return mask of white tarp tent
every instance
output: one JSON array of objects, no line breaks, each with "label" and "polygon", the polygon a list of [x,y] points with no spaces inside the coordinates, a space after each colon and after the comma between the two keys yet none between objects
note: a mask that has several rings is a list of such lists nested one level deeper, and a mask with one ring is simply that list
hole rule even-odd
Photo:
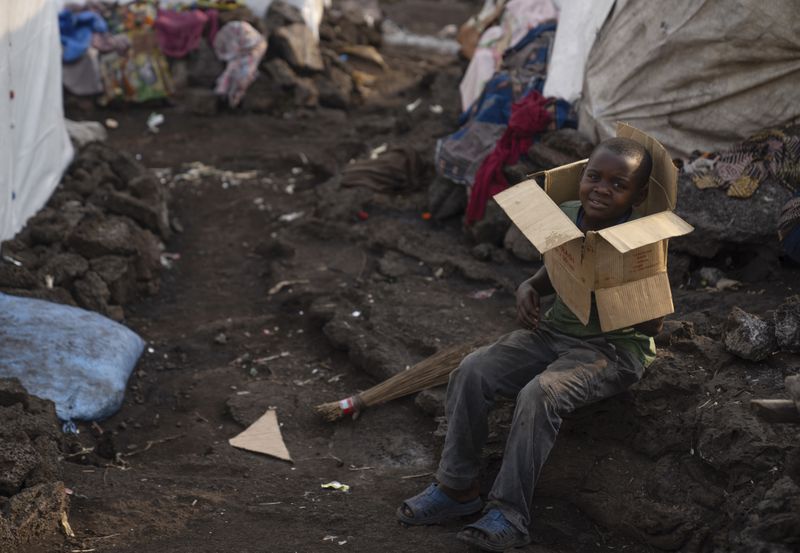
[{"label": "white tarp tent", "polygon": [[564,0],[545,93],[574,90],[562,76],[570,71],[561,64],[582,64],[579,51],[571,56],[559,52],[559,45],[569,45],[573,38],[592,41],[595,34],[590,29],[602,27],[586,58],[578,107],[581,130],[595,140],[613,136],[616,121],[626,122],[654,136],[675,155],[687,155],[693,150],[720,150],[761,130],[783,125],[800,119],[800,14],[796,0],[732,0],[725,2],[710,0],[674,0],[670,2],[653,2],[645,0],[616,0],[609,17],[600,9],[593,10],[595,20],[592,24],[581,20],[582,10],[570,10],[576,15],[571,19],[569,4],[585,5],[583,0]]},{"label": "white tarp tent", "polygon": [[74,152],[65,127],[62,99],[61,50],[56,5],[51,0],[0,1],[0,241],[10,238],[22,228],[28,219],[44,205],[59,182],[64,170],[72,158]]}]

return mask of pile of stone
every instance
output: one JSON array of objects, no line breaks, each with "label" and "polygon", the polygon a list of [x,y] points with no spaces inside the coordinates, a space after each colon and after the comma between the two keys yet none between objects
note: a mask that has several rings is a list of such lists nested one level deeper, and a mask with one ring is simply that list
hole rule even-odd
[{"label": "pile of stone", "polygon": [[67,495],[62,481],[60,460],[62,437],[52,402],[29,396],[16,379],[0,379],[0,420],[4,421],[0,428],[0,551],[30,551],[36,546],[61,542],[60,531],[68,528],[66,521]]},{"label": "pile of stone", "polygon": [[157,177],[129,155],[101,143],[92,143],[80,151],[46,206],[32,218],[18,235],[2,244],[3,259],[0,263],[0,291],[15,295],[39,298],[93,310],[118,321],[124,319],[124,305],[138,295],[153,295],[159,290],[162,243],[171,235],[167,190]]},{"label": "pile of stone", "polygon": [[[327,9],[319,30],[319,39],[306,24],[300,11],[294,6],[282,0],[272,2],[257,26],[268,38],[268,50],[261,64],[258,78],[252,83],[243,102],[243,109],[255,112],[280,113],[299,107],[309,108],[319,106],[335,109],[345,110],[361,101],[377,78],[387,67],[377,48],[381,45],[380,23],[367,18],[357,9]],[[210,52],[199,52],[196,58],[204,58],[204,62],[189,62],[185,69],[189,86],[195,86],[183,92],[183,100],[189,110],[197,114],[208,115],[215,113],[218,107],[217,99],[212,90],[213,80],[222,70],[222,65]]]},{"label": "pile of stone", "polygon": [[726,323],[724,342],[726,349],[731,353],[743,359],[754,361],[762,361],[777,351],[800,352],[800,294],[788,298],[774,311],[771,318],[763,318],[745,311],[737,307],[733,308]]}]

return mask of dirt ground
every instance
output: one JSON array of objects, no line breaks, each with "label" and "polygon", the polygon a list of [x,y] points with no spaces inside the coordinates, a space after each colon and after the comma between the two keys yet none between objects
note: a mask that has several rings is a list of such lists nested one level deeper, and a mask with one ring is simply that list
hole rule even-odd
[{"label": "dirt ground", "polygon": [[[117,119],[120,127],[110,133],[109,145],[132,153],[171,184],[171,213],[184,229],[165,244],[179,259],[163,273],[160,293],[126,306],[126,324],[145,337],[149,345],[132,377],[122,411],[95,427],[83,424],[71,447],[95,447],[95,453],[73,456],[63,463],[63,482],[71,490],[69,518],[77,537],[61,545],[60,552],[181,552],[464,551],[454,536],[460,525],[404,529],[394,519],[397,506],[430,482],[441,444],[440,424],[410,398],[364,412],[357,420],[324,423],[312,411],[313,405],[345,397],[376,382],[376,376],[423,358],[440,347],[478,337],[490,338],[515,327],[513,285],[537,269],[497,249],[492,262],[477,261],[458,221],[442,223],[422,220],[428,202],[425,187],[384,193],[343,191],[330,178],[380,144],[408,145],[427,153],[425,175],[429,180],[434,139],[456,128],[459,64],[430,53],[382,49],[390,68],[374,97],[349,112],[323,109],[290,111],[281,116],[229,111],[208,118],[187,113],[179,105],[158,110],[167,117],[158,135],[146,132],[148,109],[73,111],[72,118]],[[757,364],[735,359],[720,344],[723,323],[733,305],[764,315],[797,290],[798,270],[777,268],[768,279],[725,291],[676,289],[676,322],[662,340],[659,359],[633,391],[568,418],[535,497],[532,552],[659,551],[791,551],[799,541],[793,509],[800,472],[796,428],[761,424],[746,411],[747,399],[779,395],[784,375],[797,370],[800,356],[784,353]],[[270,408],[276,408],[293,464],[234,448],[227,441]],[[450,10],[434,10],[419,28],[463,22],[472,6],[454,2]],[[505,420],[501,414],[487,459],[485,492],[500,455]],[[187,164],[198,161],[224,171],[256,173],[240,177],[216,173],[187,181]],[[408,24],[427,3],[413,2],[401,10]],[[351,485],[348,494],[319,488],[333,479]],[[405,105],[422,97],[421,107],[409,114]],[[489,288],[496,291],[486,300],[471,296]],[[279,216],[298,212],[303,215],[288,223]],[[441,116],[428,110],[435,103],[446,108]]]}]

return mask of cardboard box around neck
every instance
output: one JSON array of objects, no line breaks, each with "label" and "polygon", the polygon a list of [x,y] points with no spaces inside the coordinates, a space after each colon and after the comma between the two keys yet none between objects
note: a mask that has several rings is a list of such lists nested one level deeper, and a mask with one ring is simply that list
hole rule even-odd
[{"label": "cardboard box around neck", "polygon": [[652,156],[653,164],[647,198],[635,211],[636,219],[598,231],[588,231],[585,236],[559,206],[564,202],[577,199],[581,175],[588,159],[545,171],[543,187],[533,179],[522,182],[494,196],[496,201],[526,237],[543,255],[551,282],[562,300],[584,325],[589,323],[594,292],[601,329],[606,332],[628,327],[672,313],[674,309],[667,271],[668,238],[689,234],[694,228],[674,213],[677,193],[677,171],[666,150],[658,141],[629,125],[618,123],[616,136],[630,138],[645,146]]}]

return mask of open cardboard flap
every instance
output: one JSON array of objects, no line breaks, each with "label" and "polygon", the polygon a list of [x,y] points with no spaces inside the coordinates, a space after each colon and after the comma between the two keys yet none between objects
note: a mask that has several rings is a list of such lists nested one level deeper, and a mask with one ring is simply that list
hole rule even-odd
[{"label": "open cardboard flap", "polygon": [[645,146],[652,156],[653,164],[646,201],[635,209],[636,219],[584,235],[559,206],[565,202],[578,199],[580,179],[587,159],[544,171],[543,189],[532,178],[493,197],[526,237],[542,254],[552,284],[561,299],[585,326],[589,322],[594,291],[602,331],[607,332],[632,326],[673,312],[672,296],[666,271],[668,239],[690,233],[694,229],[673,212],[677,197],[677,171],[667,151],[653,138],[627,124],[618,123],[617,136],[631,139]]},{"label": "open cardboard flap", "polygon": [[229,440],[230,445],[239,448],[272,456],[285,461],[293,462],[283,440],[275,410],[268,410],[265,414],[240,434]]},{"label": "open cardboard flap", "polygon": [[520,230],[534,245],[541,252],[545,252],[576,238],[582,238],[583,234],[572,222],[568,216],[559,209],[552,209],[552,201],[546,192],[539,186],[535,180],[531,179],[506,190],[494,196],[495,200],[508,215]]}]

